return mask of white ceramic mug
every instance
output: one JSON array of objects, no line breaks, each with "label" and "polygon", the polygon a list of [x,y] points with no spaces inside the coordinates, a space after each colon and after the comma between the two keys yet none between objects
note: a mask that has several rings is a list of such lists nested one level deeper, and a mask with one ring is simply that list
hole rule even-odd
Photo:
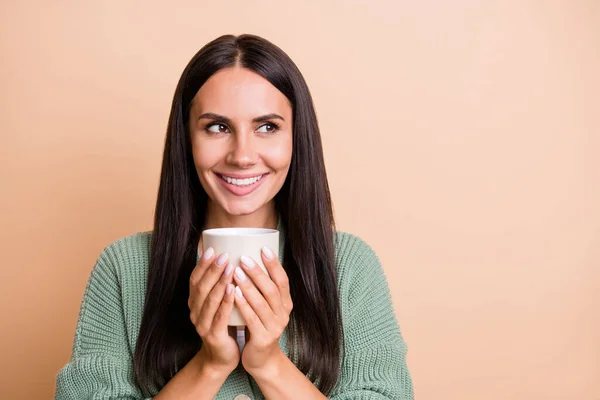
[{"label": "white ceramic mug", "polygon": [[[236,267],[240,266],[240,258],[244,255],[250,257],[268,274],[262,260],[261,253],[261,249],[266,246],[273,251],[277,258],[279,254],[279,230],[259,228],[216,228],[202,231],[202,242],[203,252],[211,246],[215,252],[215,255],[219,256],[224,253],[228,253],[230,265]],[[245,326],[246,324],[237,306],[234,305],[228,325],[233,326]]]}]

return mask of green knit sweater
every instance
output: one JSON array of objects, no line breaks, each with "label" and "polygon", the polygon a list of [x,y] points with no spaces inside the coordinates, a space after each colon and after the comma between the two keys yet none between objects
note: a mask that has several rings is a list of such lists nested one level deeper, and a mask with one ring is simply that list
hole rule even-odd
[{"label": "green knit sweater", "polygon": [[[144,304],[151,238],[151,233],[147,232],[126,237],[111,244],[100,255],[88,281],[80,310],[70,362],[57,375],[55,399],[142,399],[141,393],[132,380],[132,355],[136,345]],[[336,258],[339,291],[344,329],[345,354],[338,383],[330,397],[337,400],[362,399],[413,399],[412,383],[406,364],[406,348],[394,312],[387,282],[379,261],[373,250],[359,238],[345,233],[337,233]],[[241,364],[229,375],[215,399],[231,400],[242,394],[254,399],[264,399],[260,389],[250,375],[245,372]],[[284,334],[279,342],[282,350],[289,355]],[[281,242],[280,257],[283,253]]]}]

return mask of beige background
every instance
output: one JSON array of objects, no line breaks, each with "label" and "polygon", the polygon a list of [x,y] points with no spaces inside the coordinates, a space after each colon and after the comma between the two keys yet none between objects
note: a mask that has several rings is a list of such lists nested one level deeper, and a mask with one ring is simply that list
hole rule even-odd
[{"label": "beige background", "polygon": [[311,87],[320,120],[339,228],[361,235],[376,249],[384,264],[403,332],[409,346],[409,363],[418,399],[600,399],[600,1],[377,1],[371,0],[302,2],[260,1],[169,2],[12,0],[0,2],[0,301],[2,313],[0,399],[52,398],[55,374],[68,359],[81,297],[93,263],[104,246],[118,238],[151,227],[167,115],[177,79],[188,60],[204,43],[224,33],[257,33],[277,43],[296,61]]}]

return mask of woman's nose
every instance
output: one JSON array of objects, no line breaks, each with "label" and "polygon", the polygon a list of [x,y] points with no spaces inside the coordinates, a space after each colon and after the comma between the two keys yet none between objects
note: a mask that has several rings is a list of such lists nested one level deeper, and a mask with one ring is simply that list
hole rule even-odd
[{"label": "woman's nose", "polygon": [[229,153],[226,160],[229,164],[242,168],[248,168],[256,164],[258,160],[257,154],[253,147],[253,141],[251,135],[241,134],[236,136],[233,143],[233,147]]}]

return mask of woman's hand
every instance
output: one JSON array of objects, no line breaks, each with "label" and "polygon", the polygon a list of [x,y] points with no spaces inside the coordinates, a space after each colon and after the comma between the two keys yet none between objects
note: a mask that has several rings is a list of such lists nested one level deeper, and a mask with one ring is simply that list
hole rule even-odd
[{"label": "woman's hand", "polygon": [[208,248],[190,275],[190,293],[188,304],[190,311],[190,318],[202,340],[202,345],[199,354],[203,367],[209,369],[215,373],[229,375],[238,365],[240,358],[240,352],[236,340],[229,335],[228,322],[234,302],[234,287],[232,283],[232,276],[233,266],[229,264],[227,254],[223,254],[216,259],[213,248]]},{"label": "woman's hand", "polygon": [[277,363],[285,356],[279,346],[279,340],[289,321],[289,316],[293,307],[287,274],[271,250],[263,247],[261,257],[270,277],[249,257],[243,256],[241,260],[242,268],[236,268],[234,278],[237,285],[235,292],[235,300],[246,323],[249,332],[249,336],[242,354],[242,363],[246,371],[252,375],[277,368]]}]

